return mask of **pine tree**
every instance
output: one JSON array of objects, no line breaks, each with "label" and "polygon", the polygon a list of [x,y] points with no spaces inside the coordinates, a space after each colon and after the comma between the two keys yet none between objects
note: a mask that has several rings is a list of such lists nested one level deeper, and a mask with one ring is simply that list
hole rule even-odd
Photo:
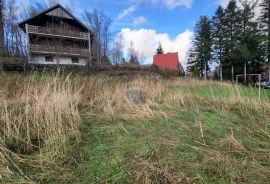
[{"label": "pine tree", "polygon": [[262,0],[264,1],[260,4],[261,10],[261,18],[260,16],[261,29],[263,32],[263,38],[264,48],[265,50],[268,63],[268,69],[269,81],[270,79],[270,0]]},{"label": "pine tree", "polygon": [[242,5],[243,5],[243,9],[241,12],[241,29],[240,42],[240,60],[243,61],[244,67],[244,81],[246,84],[247,66],[248,65],[252,64],[251,63],[255,64],[255,60],[256,61],[262,62],[257,59],[261,59],[262,53],[260,45],[260,33],[258,30],[258,24],[254,19],[254,10],[256,3],[252,4],[246,1],[244,1]]},{"label": "pine tree", "polygon": [[194,44],[193,44],[191,49],[189,50],[189,54],[187,66],[187,74],[192,76],[195,77],[199,77],[200,75],[199,68],[199,64],[196,59],[197,58],[197,54],[194,47]]},{"label": "pine tree", "polygon": [[219,6],[216,11],[214,16],[212,19],[212,31],[213,47],[213,51],[212,56],[213,60],[219,63],[219,69],[220,81],[224,80],[223,79],[223,69],[224,57],[225,45],[224,38],[225,34],[224,29],[224,15],[225,17],[224,8],[220,6]]},{"label": "pine tree", "polygon": [[164,51],[161,43],[159,41],[159,45],[157,49],[156,50],[156,54],[164,54]]},{"label": "pine tree", "polygon": [[196,54],[195,61],[194,60],[195,64],[194,66],[200,71],[200,76],[204,78],[206,81],[207,75],[207,70],[209,70],[209,62],[211,58],[211,49],[212,45],[211,32],[211,22],[208,18],[207,16],[201,16],[199,20],[196,24],[194,31],[195,35],[193,42],[194,48],[194,50]]},{"label": "pine tree", "polygon": [[231,67],[231,79],[234,83],[234,65],[238,64],[239,59],[240,45],[240,40],[239,42],[240,36],[241,20],[241,16],[239,8],[238,8],[235,0],[230,0],[230,1],[225,10],[224,23],[224,29],[225,37],[224,42],[225,40],[224,51],[224,56],[225,63],[230,65]]}]

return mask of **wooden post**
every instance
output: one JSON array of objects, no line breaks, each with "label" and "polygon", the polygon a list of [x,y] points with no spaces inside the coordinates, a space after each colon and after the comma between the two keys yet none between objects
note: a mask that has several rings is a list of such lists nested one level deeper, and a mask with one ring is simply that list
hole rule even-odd
[{"label": "wooden post", "polygon": [[29,28],[28,24],[25,25],[27,40],[27,61],[29,64],[30,60],[30,43],[29,32]]},{"label": "wooden post", "polygon": [[26,62],[29,63],[30,63],[30,56],[31,58],[30,53],[30,43],[29,32],[29,28],[28,24],[25,24],[25,28],[27,41],[27,62],[26,60],[23,67],[24,73],[25,73]]},{"label": "wooden post", "polygon": [[91,45],[91,34],[89,31],[88,36],[88,42],[89,56],[88,67],[88,71],[90,69],[90,65],[92,65],[92,58]]}]

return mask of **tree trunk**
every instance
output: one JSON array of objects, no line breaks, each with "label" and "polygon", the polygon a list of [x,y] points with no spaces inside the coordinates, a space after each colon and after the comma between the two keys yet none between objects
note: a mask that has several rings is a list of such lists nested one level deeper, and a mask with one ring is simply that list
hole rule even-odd
[{"label": "tree trunk", "polygon": [[268,79],[270,82],[270,60],[268,63]]},{"label": "tree trunk", "polygon": [[223,70],[221,62],[220,64],[220,80],[222,83],[223,79]]},{"label": "tree trunk", "polygon": [[207,62],[205,62],[204,67],[204,80],[207,80]]},{"label": "tree trunk", "polygon": [[244,83],[246,86],[247,78],[247,62],[245,60],[244,69]]},{"label": "tree trunk", "polygon": [[231,68],[231,81],[234,82],[234,67],[232,63]]}]

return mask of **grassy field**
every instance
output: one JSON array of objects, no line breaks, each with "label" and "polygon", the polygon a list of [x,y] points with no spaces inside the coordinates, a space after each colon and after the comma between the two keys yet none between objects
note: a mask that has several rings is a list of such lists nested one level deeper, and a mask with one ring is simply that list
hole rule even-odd
[{"label": "grassy field", "polygon": [[16,73],[2,73],[0,79],[0,182],[7,183],[268,183],[270,179],[270,90],[262,90],[261,101],[258,97],[258,89],[247,87],[241,87],[226,83],[179,78],[167,79],[153,75],[141,75],[119,76],[104,73],[92,75],[83,74],[37,73],[23,75]]}]

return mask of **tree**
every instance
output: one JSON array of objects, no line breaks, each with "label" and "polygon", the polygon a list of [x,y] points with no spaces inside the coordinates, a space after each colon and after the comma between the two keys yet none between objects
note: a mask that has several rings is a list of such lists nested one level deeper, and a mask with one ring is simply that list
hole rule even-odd
[{"label": "tree", "polygon": [[110,28],[112,21],[109,17],[105,15],[103,11],[95,10],[92,12],[85,12],[84,14],[86,21],[87,21],[90,28],[94,33],[95,35],[95,50],[94,48],[95,57],[99,63],[100,61],[101,63],[102,58],[108,58],[109,52],[109,42],[111,41],[112,35],[110,31]]},{"label": "tree", "polygon": [[161,43],[159,42],[158,48],[156,50],[156,54],[164,54],[164,51]]},{"label": "tree", "polygon": [[200,70],[199,62],[197,62],[197,54],[195,50],[194,44],[193,44],[191,49],[189,50],[189,54],[187,66],[187,75],[189,75],[195,77],[200,77],[200,73],[199,68]]},{"label": "tree", "polygon": [[182,63],[179,63],[179,75],[181,76],[185,76],[185,71],[183,66]]},{"label": "tree", "polygon": [[235,0],[230,0],[225,10],[224,22],[225,40],[224,38],[225,43],[224,48],[225,57],[224,59],[226,64],[231,65],[231,79],[234,83],[234,65],[238,64],[239,58],[240,40],[240,34],[241,26],[240,28],[241,20],[241,14],[239,8],[238,8]]},{"label": "tree", "polygon": [[112,53],[112,60],[115,65],[116,63],[116,65],[121,63],[122,62],[123,54],[123,37],[122,33],[119,33],[116,38],[116,39],[113,44]]},{"label": "tree", "polygon": [[0,0],[0,71],[2,68],[2,58],[4,54],[5,47],[4,42],[5,38],[4,37],[4,20],[3,9],[4,5],[3,4],[3,0]]},{"label": "tree", "polygon": [[266,56],[268,63],[268,69],[269,81],[270,79],[270,0],[263,0],[261,4],[260,3],[261,11],[260,21],[261,25],[261,29],[263,32],[263,44],[266,55]]},{"label": "tree", "polygon": [[197,54],[192,57],[195,57],[193,63],[193,67],[196,67],[200,72],[200,76],[206,80],[207,78],[207,72],[209,69],[209,62],[211,58],[211,49],[212,45],[211,30],[211,22],[208,18],[207,16],[201,16],[199,20],[196,24],[194,31],[194,40],[193,38],[194,53],[196,53]]},{"label": "tree", "polygon": [[133,41],[131,41],[130,44],[130,48],[128,49],[129,55],[129,62],[132,64],[137,64],[135,65],[139,64],[139,55],[137,51],[135,50]]},{"label": "tree", "polygon": [[225,35],[224,28],[224,15],[225,15],[223,7],[219,6],[216,11],[215,14],[212,19],[212,32],[213,46],[213,50],[212,57],[215,62],[219,63],[219,69],[220,81],[223,81],[223,68],[224,58],[225,44],[224,40]]},{"label": "tree", "polygon": [[243,5],[243,9],[241,12],[241,23],[240,44],[240,55],[239,55],[244,64],[244,83],[246,83],[247,69],[247,65],[251,64],[252,62],[254,65],[254,61],[259,59],[262,55],[260,44],[260,33],[258,29],[258,24],[254,19],[254,10],[256,3],[251,4],[247,1],[245,1],[241,4]]}]

